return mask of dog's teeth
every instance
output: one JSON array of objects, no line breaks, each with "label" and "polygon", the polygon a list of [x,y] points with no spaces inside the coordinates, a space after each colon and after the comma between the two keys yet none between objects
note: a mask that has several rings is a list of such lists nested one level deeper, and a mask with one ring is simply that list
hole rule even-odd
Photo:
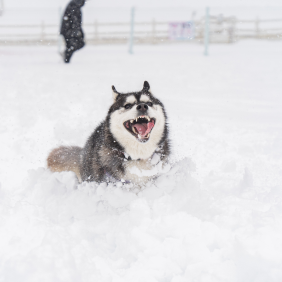
[{"label": "dog's teeth", "polygon": [[150,120],[150,119],[147,115],[146,117],[149,122]]},{"label": "dog's teeth", "polygon": [[141,135],[139,134],[138,133],[138,138],[141,139]]},{"label": "dog's teeth", "polygon": [[150,137],[150,133],[148,133],[147,136],[148,139]]},{"label": "dog's teeth", "polygon": [[133,118],[131,121],[130,119],[130,123],[133,123],[134,122]]}]

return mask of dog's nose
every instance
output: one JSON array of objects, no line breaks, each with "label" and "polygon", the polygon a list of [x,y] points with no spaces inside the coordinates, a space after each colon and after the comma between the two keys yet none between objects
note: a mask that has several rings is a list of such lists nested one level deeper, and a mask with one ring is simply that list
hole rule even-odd
[{"label": "dog's nose", "polygon": [[139,104],[136,108],[138,110],[142,112],[144,112],[148,110],[148,106],[146,104],[142,103],[143,104]]}]

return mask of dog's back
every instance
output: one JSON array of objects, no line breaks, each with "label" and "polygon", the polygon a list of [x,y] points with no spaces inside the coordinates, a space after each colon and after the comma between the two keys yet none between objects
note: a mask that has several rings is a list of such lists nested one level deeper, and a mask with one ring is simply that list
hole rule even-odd
[{"label": "dog's back", "polygon": [[76,174],[79,180],[81,180],[80,171],[80,161],[82,150],[83,149],[77,146],[62,146],[53,150],[52,150],[47,159],[47,165],[49,169],[53,172],[72,171]]}]

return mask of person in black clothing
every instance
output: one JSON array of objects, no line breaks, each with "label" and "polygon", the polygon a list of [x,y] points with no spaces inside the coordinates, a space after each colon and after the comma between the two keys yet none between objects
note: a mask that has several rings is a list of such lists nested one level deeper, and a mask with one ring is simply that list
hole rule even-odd
[{"label": "person in black clothing", "polygon": [[62,22],[60,33],[64,36],[66,44],[66,49],[64,55],[64,59],[65,63],[69,63],[72,55],[77,50],[81,49],[85,45],[84,40],[84,35],[81,26],[82,22],[82,18],[81,7],[85,4],[85,0],[72,0],[68,5],[66,9],[63,17]]}]

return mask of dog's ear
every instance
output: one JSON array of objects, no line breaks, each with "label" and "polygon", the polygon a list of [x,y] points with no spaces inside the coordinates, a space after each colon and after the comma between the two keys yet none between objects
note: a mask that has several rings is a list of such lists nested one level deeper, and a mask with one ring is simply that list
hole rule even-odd
[{"label": "dog's ear", "polygon": [[149,91],[150,87],[149,83],[146,81],[144,81],[143,87],[142,91]]},{"label": "dog's ear", "polygon": [[113,90],[112,94],[114,102],[116,102],[117,98],[119,97],[120,93],[117,92],[114,86],[112,86],[112,90]]}]

